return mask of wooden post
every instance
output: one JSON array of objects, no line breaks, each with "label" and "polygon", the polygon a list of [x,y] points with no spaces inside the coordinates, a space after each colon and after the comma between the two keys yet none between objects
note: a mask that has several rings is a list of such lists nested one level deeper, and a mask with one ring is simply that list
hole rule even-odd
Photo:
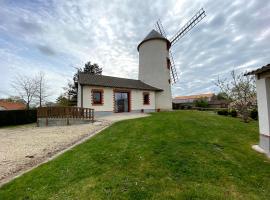
[{"label": "wooden post", "polygon": [[46,109],[46,126],[48,126],[48,109]]},{"label": "wooden post", "polygon": [[69,109],[68,107],[66,111],[67,113],[66,117],[67,115],[67,125],[71,124],[69,122],[69,112],[70,114]]}]

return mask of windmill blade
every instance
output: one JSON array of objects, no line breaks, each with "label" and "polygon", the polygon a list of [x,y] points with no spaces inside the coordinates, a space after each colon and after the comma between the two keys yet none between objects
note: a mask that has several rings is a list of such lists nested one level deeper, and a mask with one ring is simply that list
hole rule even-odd
[{"label": "windmill blade", "polygon": [[166,38],[167,38],[167,35],[162,24],[160,19],[159,18],[155,25],[156,26],[156,30],[163,36]]},{"label": "windmill blade", "polygon": [[205,12],[202,7],[185,25],[171,38],[170,43],[171,41],[171,46],[173,45],[181,38],[187,33],[195,26],[206,16]]},{"label": "windmill blade", "polygon": [[171,63],[170,70],[170,74],[173,81],[172,84],[175,84],[178,80],[178,75],[176,70],[175,65],[174,59],[171,51],[169,51],[169,58]]}]

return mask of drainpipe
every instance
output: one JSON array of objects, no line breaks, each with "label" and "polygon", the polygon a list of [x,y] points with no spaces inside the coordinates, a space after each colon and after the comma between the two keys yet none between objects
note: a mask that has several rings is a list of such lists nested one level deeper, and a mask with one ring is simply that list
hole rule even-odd
[{"label": "drainpipe", "polygon": [[80,88],[81,92],[81,108],[83,108],[83,85],[80,84],[81,90]]}]

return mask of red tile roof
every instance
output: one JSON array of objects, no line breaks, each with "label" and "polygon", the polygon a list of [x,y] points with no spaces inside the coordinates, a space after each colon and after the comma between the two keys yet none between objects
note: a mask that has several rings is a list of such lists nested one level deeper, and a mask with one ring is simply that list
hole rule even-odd
[{"label": "red tile roof", "polygon": [[206,98],[210,98],[214,96],[214,93],[207,93],[205,94],[199,94],[195,95],[183,96],[177,96],[173,99],[195,99]]},{"label": "red tile roof", "polygon": [[16,102],[10,102],[2,100],[0,100],[0,107],[4,108],[6,110],[22,110],[26,108],[26,105],[24,103]]}]

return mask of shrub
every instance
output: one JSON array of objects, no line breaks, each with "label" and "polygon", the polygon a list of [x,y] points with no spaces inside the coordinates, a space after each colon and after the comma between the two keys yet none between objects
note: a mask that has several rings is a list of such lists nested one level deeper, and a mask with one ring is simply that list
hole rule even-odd
[{"label": "shrub", "polygon": [[209,106],[207,105],[209,105],[207,100],[203,98],[199,99],[194,102],[195,107],[200,107],[205,108]]},{"label": "shrub", "polygon": [[257,109],[253,109],[250,113],[250,117],[255,120],[258,120],[258,113]]},{"label": "shrub", "polygon": [[218,112],[217,112],[219,115],[223,115],[227,116],[228,115],[228,111],[226,110],[218,110]]},{"label": "shrub", "polygon": [[0,126],[17,125],[22,124],[33,123],[37,121],[37,111],[35,110],[3,110],[5,111],[0,111]]},{"label": "shrub", "polygon": [[231,110],[230,113],[231,116],[233,117],[237,117],[237,111],[235,110]]}]

